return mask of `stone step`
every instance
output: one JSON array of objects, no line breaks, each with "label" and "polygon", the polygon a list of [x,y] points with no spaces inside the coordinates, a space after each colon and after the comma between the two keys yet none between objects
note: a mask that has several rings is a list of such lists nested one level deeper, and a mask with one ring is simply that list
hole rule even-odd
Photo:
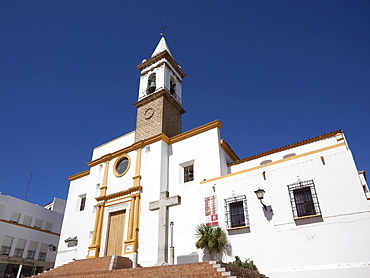
[{"label": "stone step", "polygon": [[133,263],[128,258],[116,256],[111,257],[106,257],[91,259],[80,260],[64,265],[42,274],[36,277],[45,278],[104,278],[179,278],[226,278],[265,278],[265,276],[255,271],[243,269],[223,263],[213,262],[215,261],[189,264],[148,267],[131,268]]}]

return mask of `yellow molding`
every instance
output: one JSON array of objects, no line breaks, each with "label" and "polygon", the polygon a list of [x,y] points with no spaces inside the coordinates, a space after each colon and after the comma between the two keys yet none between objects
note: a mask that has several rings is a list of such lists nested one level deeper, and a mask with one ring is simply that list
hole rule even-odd
[{"label": "yellow molding", "polygon": [[38,231],[45,233],[51,234],[53,235],[60,236],[60,234],[49,231],[44,230],[37,228],[25,225],[2,219],[0,221],[6,223],[22,227]]},{"label": "yellow molding", "polygon": [[204,132],[214,128],[222,128],[222,123],[218,120],[214,121],[206,124],[186,132],[180,134],[170,138],[162,133],[141,141],[135,143],[125,148],[112,153],[107,154],[97,159],[87,163],[88,166],[92,167],[112,159],[121,155],[127,153],[137,150],[151,144],[161,140],[168,144],[173,144]]},{"label": "yellow molding", "polygon": [[223,138],[221,141],[221,147],[224,151],[232,160],[233,161],[240,160],[240,159],[232,149]]},{"label": "yellow molding", "polygon": [[323,216],[320,214],[314,214],[316,215],[311,215],[299,217],[294,218],[294,220],[298,220],[305,219],[309,218]]},{"label": "yellow molding", "polygon": [[264,168],[273,165],[285,162],[289,160],[291,160],[299,158],[310,155],[328,150],[342,146],[345,146],[345,143],[340,143],[338,144],[323,148],[313,151],[301,154],[287,158],[280,160],[274,161],[270,163],[254,167],[229,174],[219,177],[210,179],[205,181],[201,181],[200,184],[204,184],[210,182],[211,182],[229,177],[237,175],[255,170]]},{"label": "yellow molding", "polygon": [[186,139],[204,132],[210,130],[214,128],[219,128],[219,130],[222,126],[222,123],[218,120],[214,120],[216,121],[211,122],[196,128],[186,132],[180,134],[170,138],[170,144],[176,143],[178,142]]},{"label": "yellow molding", "polygon": [[275,153],[283,151],[289,149],[304,145],[324,139],[335,136],[338,136],[343,134],[343,130],[339,130],[328,133],[315,137],[301,141],[291,144],[278,148],[258,154],[242,159],[238,161],[234,162],[228,164],[229,167],[235,165],[248,161],[249,161],[262,157]]},{"label": "yellow molding", "polygon": [[108,195],[96,197],[95,199],[99,202],[100,201],[107,201],[112,199],[117,198],[128,195],[134,192],[142,190],[142,186],[134,186],[126,190],[118,192],[113,193]]},{"label": "yellow molding", "polygon": [[227,231],[241,229],[246,228],[250,228],[250,226],[241,226],[237,227],[231,228],[226,229]]},{"label": "yellow molding", "polygon": [[[119,156],[116,160],[113,167],[113,171],[115,176],[117,177],[121,177],[126,174],[129,169],[131,164],[131,160],[129,156],[126,154],[122,154],[124,155]],[[127,158],[128,160],[128,164],[126,170],[121,174],[120,175],[117,171],[118,164],[122,161],[123,158]]]},{"label": "yellow molding", "polygon": [[90,174],[90,169],[86,170],[82,172],[76,174],[68,177],[68,180],[72,181],[88,175]]}]

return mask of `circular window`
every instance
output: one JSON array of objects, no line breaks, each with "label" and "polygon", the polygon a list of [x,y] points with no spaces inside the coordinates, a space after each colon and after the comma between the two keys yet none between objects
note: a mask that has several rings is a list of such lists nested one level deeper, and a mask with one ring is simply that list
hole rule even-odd
[{"label": "circular window", "polygon": [[130,161],[128,157],[127,156],[123,156],[119,158],[118,158],[115,163],[114,168],[114,174],[118,177],[123,176],[127,171],[129,167]]}]

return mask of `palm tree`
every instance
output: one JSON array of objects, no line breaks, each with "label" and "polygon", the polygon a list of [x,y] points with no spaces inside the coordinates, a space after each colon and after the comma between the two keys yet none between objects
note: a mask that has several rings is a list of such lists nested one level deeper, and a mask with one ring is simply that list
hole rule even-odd
[{"label": "palm tree", "polygon": [[228,240],[226,234],[222,228],[218,227],[215,228],[211,226],[207,226],[206,224],[201,224],[196,227],[196,236],[198,239],[195,244],[197,249],[205,249],[209,255],[211,260],[214,260],[214,256],[217,254],[221,254],[230,251],[230,245]]}]

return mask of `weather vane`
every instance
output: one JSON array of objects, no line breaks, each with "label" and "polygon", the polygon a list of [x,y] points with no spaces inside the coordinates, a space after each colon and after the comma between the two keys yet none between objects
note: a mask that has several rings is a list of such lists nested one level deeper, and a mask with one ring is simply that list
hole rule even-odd
[{"label": "weather vane", "polygon": [[160,28],[161,32],[160,35],[163,36],[164,36],[164,29],[169,25],[164,25]]}]

